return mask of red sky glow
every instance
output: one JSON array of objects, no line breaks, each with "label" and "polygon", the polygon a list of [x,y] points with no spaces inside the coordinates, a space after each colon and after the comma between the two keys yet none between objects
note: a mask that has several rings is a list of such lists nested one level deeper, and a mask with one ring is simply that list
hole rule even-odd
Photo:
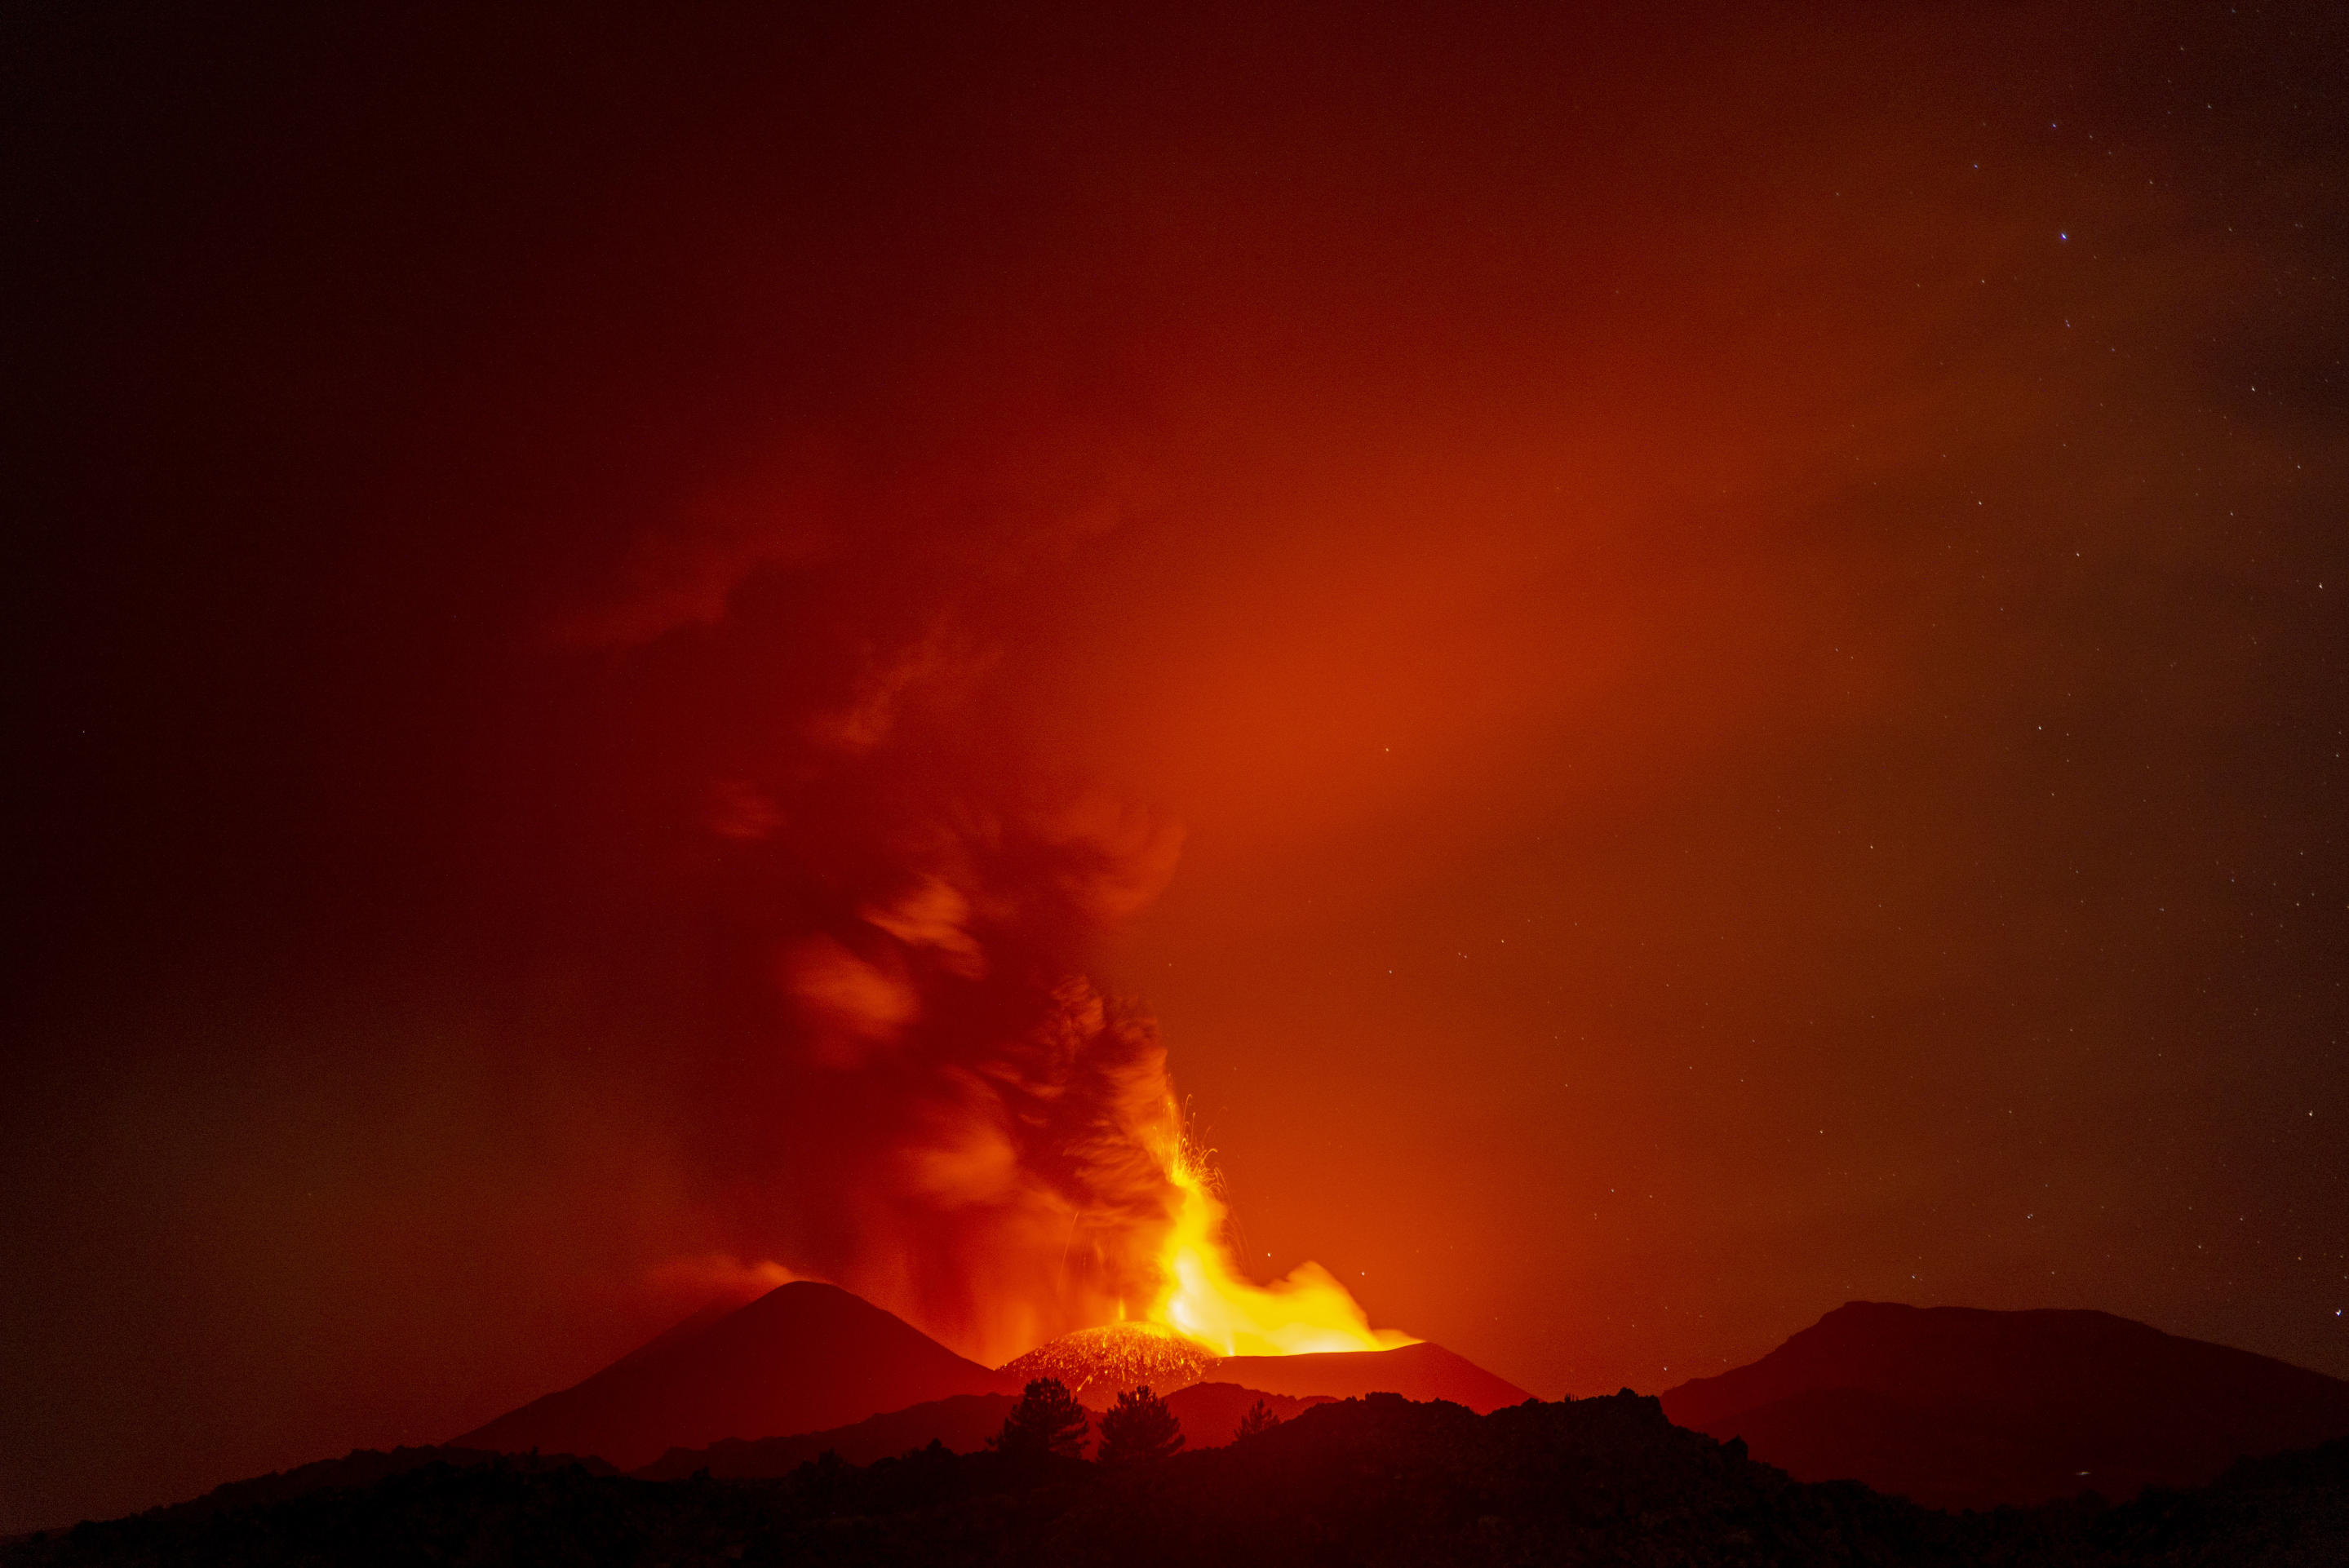
[{"label": "red sky glow", "polygon": [[590,1371],[696,1307],[797,1275],[842,1283],[989,1365],[1143,1297],[1172,1191],[1149,1141],[1183,1124],[1222,1172],[1237,1260],[1260,1284],[1317,1262],[1383,1327],[1433,1340],[1544,1396],[1661,1387],[1747,1361],[1845,1300],[2099,1308],[2349,1377],[2343,740],[2348,711],[2343,20],[2320,7],[1209,8],[1099,11],[292,15],[26,23],[11,297],[11,914],[0,1119],[0,1532],[125,1511],[349,1448],[439,1440]]}]

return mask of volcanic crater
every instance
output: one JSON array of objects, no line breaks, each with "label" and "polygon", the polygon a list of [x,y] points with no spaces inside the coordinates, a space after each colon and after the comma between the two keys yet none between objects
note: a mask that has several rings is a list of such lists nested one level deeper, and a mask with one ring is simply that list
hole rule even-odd
[{"label": "volcanic crater", "polygon": [[1161,1396],[1199,1382],[1220,1358],[1213,1349],[1171,1327],[1154,1324],[1129,1322],[1080,1330],[1046,1343],[1004,1365],[1000,1371],[1023,1381],[1049,1377],[1059,1378],[1081,1402],[1104,1408],[1120,1393],[1145,1385]]}]

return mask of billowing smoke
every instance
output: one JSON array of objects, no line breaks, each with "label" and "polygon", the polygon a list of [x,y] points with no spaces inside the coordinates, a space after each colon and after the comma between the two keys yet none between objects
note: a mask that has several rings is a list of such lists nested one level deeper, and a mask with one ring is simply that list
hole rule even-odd
[{"label": "billowing smoke", "polygon": [[761,777],[731,776],[712,784],[706,829],[722,853],[741,857],[754,900],[769,889],[784,913],[766,925],[754,955],[771,1012],[765,1046],[788,1089],[772,1128],[790,1176],[774,1181],[770,1202],[798,1214],[782,1264],[842,1283],[900,1312],[972,1355],[998,1362],[1057,1334],[1145,1314],[1164,1285],[1157,1258],[1180,1200],[1169,1171],[1184,1135],[1156,1025],[1138,1003],[1107,995],[1087,971],[1102,938],[1154,898],[1173,873],[1183,836],[1175,823],[1101,790],[1053,780],[974,741],[946,716],[988,676],[989,655],[933,633],[893,655],[865,657],[838,699],[785,725]]}]

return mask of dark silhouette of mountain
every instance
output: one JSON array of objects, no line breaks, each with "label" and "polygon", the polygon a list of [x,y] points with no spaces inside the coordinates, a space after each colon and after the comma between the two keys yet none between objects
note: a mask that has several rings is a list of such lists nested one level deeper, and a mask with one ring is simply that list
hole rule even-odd
[{"label": "dark silhouette of mountain", "polygon": [[[398,1447],[389,1450],[355,1449],[343,1458],[316,1461],[264,1476],[227,1483],[191,1501],[148,1511],[151,1516],[198,1518],[227,1511],[257,1507],[326,1491],[364,1490],[388,1478],[435,1464],[463,1466],[482,1464],[503,1457],[493,1450],[444,1446]],[[517,1455],[513,1462],[529,1470],[554,1470],[577,1464],[595,1475],[613,1476],[620,1472],[600,1459],[566,1454]]]},{"label": "dark silhouette of mountain", "polygon": [[[935,1441],[954,1453],[978,1453],[998,1432],[1017,1399],[1009,1395],[976,1395],[927,1402],[828,1430],[750,1440],[730,1439],[699,1449],[674,1448],[656,1461],[631,1473],[643,1480],[682,1480],[704,1470],[716,1478],[781,1477],[830,1451],[847,1463],[864,1464],[922,1449]],[[1202,1384],[1185,1388],[1165,1400],[1183,1429],[1188,1448],[1206,1448],[1230,1442],[1241,1417],[1254,1401],[1262,1398],[1278,1418],[1287,1419],[1326,1398],[1294,1398],[1226,1384]]]},{"label": "dark silhouette of mountain", "polygon": [[[1179,1388],[1205,1367],[1216,1382],[1295,1401],[1391,1391],[1416,1399],[1444,1398],[1482,1412],[1530,1396],[1436,1345],[1420,1344],[1391,1351],[1272,1357],[1168,1358],[1154,1338],[1138,1359],[1127,1336],[1098,1330],[1066,1337],[998,1372],[961,1358],[901,1320],[837,1286],[794,1281],[733,1312],[704,1313],[661,1335],[571,1388],[550,1394],[451,1440],[452,1446],[514,1453],[533,1449],[595,1456],[625,1470],[665,1476],[706,1468],[728,1475],[779,1474],[830,1448],[853,1463],[938,1442],[953,1451],[969,1451],[979,1406],[952,1403],[960,1396],[1018,1395],[1022,1367],[1050,1352],[1100,1365],[1098,1402],[1114,1399],[1123,1374],[1156,1374]],[[1227,1439],[1218,1395],[1197,1406],[1209,1426]]]},{"label": "dark silhouette of mountain", "polygon": [[1018,1398],[1008,1394],[959,1395],[869,1418],[863,1421],[826,1430],[753,1439],[730,1439],[702,1448],[673,1448],[659,1460],[632,1473],[646,1480],[678,1480],[704,1470],[719,1478],[780,1477],[831,1450],[849,1464],[865,1464],[926,1447],[935,1440],[957,1454],[980,1451],[999,1431]]},{"label": "dark silhouette of mountain", "polygon": [[729,1439],[753,1439],[843,1427],[879,1413],[954,1396],[1018,1391],[1003,1375],[960,1357],[896,1317],[835,1286],[794,1281],[733,1312],[671,1330],[571,1388],[550,1394],[452,1440],[452,1445],[514,1452],[533,1449],[592,1454],[626,1470],[646,1465],[675,1447],[698,1448]]},{"label": "dark silhouette of mountain", "polygon": [[1668,1424],[1656,1400],[1626,1394],[1609,1398],[1515,1406],[1481,1418],[1450,1403],[1414,1404],[1389,1394],[1320,1405],[1235,1444],[1118,1470],[1050,1455],[954,1454],[941,1445],[862,1468],[828,1458],[778,1480],[650,1481],[513,1462],[426,1465],[359,1490],[326,1491],[195,1518],[150,1514],[0,1546],[4,1568],[97,1568],[200,1561],[247,1564],[640,1562],[890,1565],[947,1562],[1052,1563],[1080,1568],[1288,1568],[1315,1563],[1476,1568],[1541,1563],[1847,1568],[2290,1568],[2349,1562],[2349,1442],[2240,1465],[2209,1489],[2157,1492],[2118,1508],[2088,1501],[1952,1516],[1847,1483],[1803,1484],[1728,1444]]},{"label": "dark silhouette of mountain", "polygon": [[1437,1345],[1424,1342],[1385,1351],[1330,1353],[1284,1357],[1237,1357],[1217,1361],[1206,1375],[1215,1380],[1292,1397],[1320,1395],[1342,1398],[1392,1392],[1413,1400],[1446,1400],[1482,1414],[1527,1400],[1532,1395]]},{"label": "dark silhouette of mountain", "polygon": [[2349,1434],[2349,1383],[2241,1350],[2179,1337],[2106,1313],[2062,1310],[2009,1312],[1853,1302],[1829,1314],[1755,1363],[1716,1377],[1692,1380],[1661,1395],[1664,1412],[1678,1424],[1721,1438],[1743,1437],[1755,1456],[1808,1481],[1847,1478],[1937,1507],[2026,1504],[2092,1490],[2113,1499],[2128,1499],[2148,1485],[2188,1486],[2208,1483],[2239,1458],[2301,1448]]},{"label": "dark silhouette of mountain", "polygon": [[1182,1427],[1186,1447],[1193,1449],[1220,1447],[1233,1440],[1241,1418],[1254,1403],[1261,1398],[1277,1419],[1286,1422],[1315,1405],[1332,1402],[1332,1396],[1293,1397],[1218,1381],[1195,1384],[1165,1397],[1165,1402]]}]

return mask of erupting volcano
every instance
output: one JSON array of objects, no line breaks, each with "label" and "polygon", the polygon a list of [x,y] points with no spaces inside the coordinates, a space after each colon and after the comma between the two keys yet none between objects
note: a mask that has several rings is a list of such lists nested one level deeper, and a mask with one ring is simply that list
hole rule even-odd
[{"label": "erupting volcano", "polygon": [[1222,1357],[1305,1355],[1395,1348],[1419,1342],[1399,1331],[1372,1329],[1362,1308],[1327,1270],[1309,1261],[1270,1287],[1257,1285],[1240,1274],[1223,1239],[1227,1211],[1213,1191],[1213,1170],[1185,1140],[1169,1150],[1165,1170],[1181,1197],[1157,1260],[1162,1284],[1147,1316],[1076,1331],[1048,1342],[1006,1363],[1002,1370],[1019,1378],[1057,1377],[1081,1399],[1103,1400],[1141,1385],[1163,1394],[1200,1382]]},{"label": "erupting volcano", "polygon": [[1372,1327],[1366,1312],[1329,1271],[1309,1261],[1268,1285],[1247,1277],[1226,1241],[1227,1212],[1208,1153],[1185,1122],[1155,1021],[1140,1003],[1111,998],[1087,974],[1100,935],[1118,917],[1144,906],[1173,871],[1180,833],[1147,813],[1091,799],[1078,805],[942,831],[950,810],[882,832],[880,887],[846,919],[786,947],[780,968],[814,1092],[861,1111],[874,1134],[809,1180],[836,1187],[853,1234],[846,1254],[788,1259],[795,1270],[827,1276],[892,1309],[975,1360],[997,1366],[1081,1331],[1147,1326],[1153,1336],[1094,1336],[1058,1353],[1100,1366],[1158,1364],[1169,1336],[1180,1336],[1184,1360],[1386,1350],[1414,1343],[1413,1336]]}]

